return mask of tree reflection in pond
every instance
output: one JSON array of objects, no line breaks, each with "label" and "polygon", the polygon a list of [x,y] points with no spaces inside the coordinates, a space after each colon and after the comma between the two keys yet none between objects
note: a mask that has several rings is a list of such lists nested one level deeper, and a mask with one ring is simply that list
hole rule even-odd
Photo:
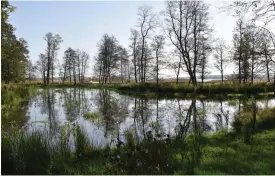
[{"label": "tree reflection in pond", "polygon": [[[64,88],[66,89],[49,89],[39,90],[42,92],[30,101],[28,109],[30,118],[27,123],[29,124],[35,121],[46,121],[48,129],[51,131],[52,135],[58,133],[59,126],[67,122],[72,123],[79,123],[87,132],[89,138],[95,146],[101,146],[112,143],[116,144],[125,141],[125,132],[130,131],[135,137],[138,142],[147,137],[148,132],[157,137],[165,138],[168,136],[174,136],[182,138],[192,131],[194,134],[194,140],[200,139],[200,135],[223,130],[228,131],[232,129],[233,122],[236,114],[247,107],[251,112],[251,101],[238,99],[234,105],[229,101],[217,100],[213,101],[209,100],[201,100],[191,99],[187,100],[175,99],[162,99],[159,97],[155,99],[151,99],[122,95],[108,90],[102,89]],[[263,108],[268,104],[269,107],[275,107],[275,99],[265,99],[255,101],[253,106]],[[98,113],[98,117],[94,119],[84,119],[84,113]],[[201,144],[194,144],[194,151]]]}]

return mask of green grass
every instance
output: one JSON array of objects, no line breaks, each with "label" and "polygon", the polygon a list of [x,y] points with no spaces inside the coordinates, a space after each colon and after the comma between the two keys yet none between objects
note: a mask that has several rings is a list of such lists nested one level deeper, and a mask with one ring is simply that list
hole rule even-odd
[{"label": "green grass", "polygon": [[260,133],[254,135],[251,144],[246,144],[240,139],[233,139],[223,134],[217,134],[207,137],[205,145],[202,149],[203,154],[199,165],[196,169],[196,174],[239,174],[237,175],[246,174],[273,174],[275,171],[275,167],[273,163],[275,162],[275,130],[271,130]]}]

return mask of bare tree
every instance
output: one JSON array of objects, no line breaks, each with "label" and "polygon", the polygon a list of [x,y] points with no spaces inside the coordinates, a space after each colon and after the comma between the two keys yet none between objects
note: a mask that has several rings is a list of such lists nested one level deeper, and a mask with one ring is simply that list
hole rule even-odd
[{"label": "bare tree", "polygon": [[251,17],[249,18],[253,21],[258,20],[268,20],[264,23],[269,23],[275,20],[275,1],[273,0],[267,0],[263,1],[259,0],[255,0],[249,1],[240,0],[238,1],[234,1],[231,5],[230,3],[230,7],[236,10],[235,13],[237,13],[237,15],[240,13],[245,13]]},{"label": "bare tree", "polygon": [[50,32],[45,35],[44,39],[47,43],[46,53],[47,59],[47,75],[46,80],[47,78],[47,84],[49,84],[50,76],[50,72],[51,70],[52,82],[53,83],[54,60],[56,56],[57,50],[59,49],[59,45],[62,41],[61,37],[57,34],[54,35],[54,34]]},{"label": "bare tree", "polygon": [[227,53],[228,47],[223,39],[219,38],[218,38],[213,49],[214,49],[214,57],[216,60],[215,65],[214,63],[215,68],[216,68],[220,71],[222,83],[223,85],[224,79],[224,70],[226,66],[229,61],[227,57]]},{"label": "bare tree", "polygon": [[46,84],[46,79],[47,63],[47,58],[45,54],[40,54],[39,57],[39,59],[36,63],[37,68],[40,72],[43,80],[43,84]]},{"label": "bare tree", "polygon": [[272,61],[272,56],[275,55],[275,52],[273,51],[272,50],[272,39],[269,32],[265,30],[260,30],[259,35],[259,46],[258,51],[260,55],[264,57],[264,62],[266,73],[267,79],[269,83],[270,81],[270,76]]},{"label": "bare tree", "polygon": [[145,56],[145,46],[146,40],[148,37],[149,33],[153,28],[154,30],[156,20],[155,19],[155,14],[152,13],[152,8],[148,6],[142,6],[138,8],[138,27],[140,28],[141,40],[141,56],[140,60],[141,78],[141,82],[145,82],[146,76],[146,61],[147,63]]},{"label": "bare tree", "polygon": [[160,62],[160,58],[163,57],[163,51],[165,43],[165,39],[163,35],[156,35],[153,39],[153,43],[151,45],[152,48],[155,53],[156,63],[155,72],[156,70],[156,81],[158,85],[159,79],[159,70]]},{"label": "bare tree", "polygon": [[120,62],[120,76],[122,84],[124,82],[124,78],[126,78],[127,77],[126,72],[127,74],[128,64],[128,53],[126,49],[121,46],[119,46],[118,49],[118,55]]},{"label": "bare tree", "polygon": [[210,73],[209,69],[210,67],[208,61],[209,55],[212,51],[212,47],[211,47],[209,42],[207,42],[208,37],[202,36],[204,37],[200,40],[201,42],[198,46],[198,71],[197,71],[201,80],[201,83],[204,83],[204,80],[209,73]]},{"label": "bare tree", "polygon": [[244,55],[244,48],[243,50],[244,40],[243,42],[244,38],[245,28],[244,19],[241,17],[240,17],[237,22],[237,26],[236,26],[234,35],[233,36],[233,44],[234,42],[233,49],[234,50],[233,53],[234,53],[233,60],[237,61],[238,69],[238,78],[239,84],[241,84],[242,78],[242,63]]},{"label": "bare tree", "polygon": [[[199,49],[201,44],[203,39],[204,40],[203,36],[209,32],[208,23],[209,20],[208,15],[208,6],[201,1],[180,1],[168,1],[166,4],[165,19],[166,29],[166,33],[172,43],[177,49],[181,55],[180,60],[184,62],[187,72],[189,75],[193,85],[196,86],[197,84],[196,74],[199,58]],[[181,65],[181,62],[178,64]]]},{"label": "bare tree", "polygon": [[137,75],[137,60],[138,54],[137,45],[138,47],[139,34],[137,30],[131,29],[131,35],[130,40],[132,41],[130,45],[130,47],[132,50],[132,54],[131,54],[133,58],[134,72],[135,81],[136,83],[138,82]]},{"label": "bare tree", "polygon": [[81,52],[81,57],[80,61],[81,65],[81,81],[82,85],[84,83],[86,71],[88,67],[88,62],[90,58],[89,54],[84,51]]}]

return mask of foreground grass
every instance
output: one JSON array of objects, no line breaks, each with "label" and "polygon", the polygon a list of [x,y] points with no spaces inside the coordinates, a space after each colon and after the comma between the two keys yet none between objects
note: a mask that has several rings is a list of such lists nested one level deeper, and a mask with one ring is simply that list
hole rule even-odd
[{"label": "foreground grass", "polygon": [[[210,135],[205,135],[198,129],[183,137],[178,137],[172,138],[168,136],[162,139],[157,136],[153,136],[151,132],[147,132],[145,138],[140,142],[136,141],[133,135],[130,131],[126,133],[126,143],[115,147],[106,146],[102,149],[95,148],[89,141],[85,132],[78,126],[65,125],[61,127],[59,135],[54,137],[47,133],[43,133],[38,131],[33,131],[29,133],[21,131],[14,127],[1,133],[2,145],[1,149],[2,153],[2,174],[275,174],[275,166],[275,108],[264,110],[259,110],[257,114],[257,121],[251,121],[253,115],[243,111],[237,118],[237,126],[230,132],[224,131]],[[69,137],[72,133],[73,138]]]}]

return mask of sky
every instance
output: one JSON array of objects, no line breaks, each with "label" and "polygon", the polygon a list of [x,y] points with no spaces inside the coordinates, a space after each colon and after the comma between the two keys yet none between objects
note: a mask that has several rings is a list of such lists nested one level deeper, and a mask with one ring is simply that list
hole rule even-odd
[{"label": "sky", "polygon": [[[15,6],[16,10],[10,16],[10,22],[16,29],[15,33],[17,37],[23,37],[28,43],[30,60],[35,63],[38,59],[38,55],[45,52],[46,42],[43,38],[47,32],[52,32],[58,34],[62,37],[63,41],[60,45],[60,49],[57,56],[60,64],[62,63],[64,52],[68,47],[72,47],[74,49],[80,49],[86,51],[91,57],[90,67],[88,70],[88,76],[93,76],[92,67],[94,57],[97,53],[97,45],[104,33],[114,35],[122,46],[128,48],[130,41],[130,28],[135,28],[137,23],[137,10],[139,6],[145,5],[152,6],[154,12],[159,13],[165,9],[165,1],[81,1],[83,2],[75,1],[11,1],[11,4]],[[213,37],[222,37],[230,45],[232,41],[232,33],[235,24],[235,20],[232,16],[225,12],[223,12],[217,7],[220,7],[226,2],[222,1],[206,1],[210,6],[209,11],[211,19],[210,23],[214,30]],[[232,66],[229,65],[226,69],[225,73],[232,73]],[[163,70],[162,73],[167,76],[173,74],[171,71]],[[211,70],[211,74],[219,74],[219,72],[212,67]],[[213,59],[211,56],[210,61],[210,65],[213,65]]]}]

